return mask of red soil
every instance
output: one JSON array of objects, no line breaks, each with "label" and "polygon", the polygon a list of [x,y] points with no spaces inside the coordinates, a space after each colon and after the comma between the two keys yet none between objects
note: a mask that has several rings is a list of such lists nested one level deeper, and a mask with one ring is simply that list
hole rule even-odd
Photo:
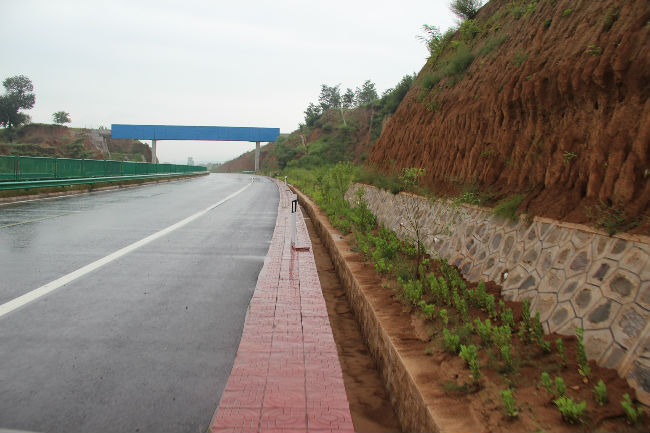
[{"label": "red soil", "polygon": [[[441,108],[431,112],[418,99],[422,75],[430,71],[431,65],[426,66],[371,151],[368,162],[385,171],[394,171],[404,167],[424,167],[428,184],[448,193],[470,183],[501,197],[520,192],[529,194],[523,206],[531,213],[574,222],[589,222],[587,207],[602,202],[623,207],[629,217],[637,218],[644,232],[650,225],[650,9],[647,0],[611,1],[539,1],[533,14],[517,17],[505,11],[513,1],[493,0],[482,9],[477,18],[486,24],[493,15],[494,24],[481,37],[486,39],[507,34],[508,39],[488,55],[477,56],[458,83],[447,88],[444,78],[427,98],[435,98]],[[513,58],[525,53],[527,57],[519,68]]]}]

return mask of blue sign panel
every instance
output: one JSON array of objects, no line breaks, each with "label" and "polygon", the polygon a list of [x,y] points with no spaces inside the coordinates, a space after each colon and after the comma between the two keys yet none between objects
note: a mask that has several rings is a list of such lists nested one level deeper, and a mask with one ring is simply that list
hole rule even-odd
[{"label": "blue sign panel", "polygon": [[163,125],[143,125],[111,124],[111,134],[112,138],[123,138],[157,140],[194,140],[217,141],[239,141],[260,142],[264,141],[273,142],[278,138],[280,132],[279,128],[237,127],[207,126],[185,126]]}]

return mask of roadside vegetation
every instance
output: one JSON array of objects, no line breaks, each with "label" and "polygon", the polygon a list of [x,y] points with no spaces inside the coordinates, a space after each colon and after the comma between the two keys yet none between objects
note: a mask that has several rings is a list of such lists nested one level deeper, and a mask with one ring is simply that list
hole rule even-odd
[{"label": "roadside vegetation", "polygon": [[348,161],[360,164],[366,160],[371,145],[380,135],[384,121],[394,113],[413,83],[415,75],[405,75],[395,86],[384,91],[380,96],[373,81],[367,80],[354,90],[349,88],[342,92],[340,85],[332,86],[322,83],[318,103],[310,102],[305,111],[304,122],[300,124],[299,129],[290,134],[280,136],[273,146],[273,162],[262,162],[263,170],[272,171],[275,165],[280,171],[286,168],[297,168],[314,169],[321,166],[334,164],[340,161]]},{"label": "roadside vegetation", "polygon": [[[311,197],[326,213],[331,224],[343,233],[356,251],[374,267],[386,290],[392,290],[406,309],[425,323],[431,341],[427,353],[439,360],[440,355],[459,359],[466,373],[441,385],[447,392],[478,396],[483,400],[500,401],[504,419],[516,420],[522,417],[535,417],[537,411],[552,407],[567,426],[575,426],[576,431],[602,429],[642,431],[648,421],[642,409],[629,396],[630,391],[624,381],[608,370],[588,362],[582,338],[582,329],[576,328],[575,338],[544,334],[539,313],[532,315],[528,301],[519,303],[503,300],[497,284],[481,281],[469,284],[453,265],[425,250],[417,227],[412,226],[402,239],[393,231],[377,222],[364,197],[363,190],[359,189],[349,203],[344,197],[352,182],[375,177],[371,171],[342,162],[332,166],[313,169],[291,168],[284,171],[289,181]],[[388,182],[385,187],[394,192],[419,190],[418,180],[423,174],[420,169],[404,169],[399,177]],[[420,209],[404,208],[405,221],[419,213]]]}]

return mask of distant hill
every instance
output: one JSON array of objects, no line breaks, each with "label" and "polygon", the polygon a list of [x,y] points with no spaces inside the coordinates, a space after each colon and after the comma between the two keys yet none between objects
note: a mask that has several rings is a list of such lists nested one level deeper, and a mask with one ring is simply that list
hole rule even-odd
[{"label": "distant hill", "polygon": [[127,139],[114,139],[110,137],[110,129],[87,129],[71,128],[61,125],[39,124],[28,124],[15,129],[12,139],[7,130],[0,129],[0,155],[42,156],[76,158],[126,160],[132,161],[151,162],[151,148],[137,140]]},{"label": "distant hill", "polygon": [[[281,135],[275,143],[269,143],[261,148],[260,167],[264,172],[273,172],[282,170],[286,167],[295,167],[310,168],[335,163],[339,161],[349,161],[362,165],[366,160],[373,143],[379,137],[384,126],[410,88],[414,76],[406,75],[395,87],[384,92],[381,96],[367,97],[363,103],[351,104],[354,108],[328,108],[327,103],[317,107],[312,103],[306,112],[305,124],[292,133]],[[221,165],[218,171],[225,172],[234,172],[254,169],[254,150]],[[367,81],[363,91],[375,85]],[[323,86],[331,91],[335,88]]]}]

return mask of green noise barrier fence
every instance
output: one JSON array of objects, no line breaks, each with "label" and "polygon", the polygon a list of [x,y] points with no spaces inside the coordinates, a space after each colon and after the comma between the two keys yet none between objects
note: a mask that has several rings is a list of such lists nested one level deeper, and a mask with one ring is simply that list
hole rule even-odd
[{"label": "green noise barrier fence", "polygon": [[59,158],[16,156],[0,156],[0,189],[9,189],[71,184],[76,183],[93,183],[103,181],[112,181],[141,178],[158,177],[187,174],[207,171],[206,167],[172,164],[157,164],[123,161]]}]

